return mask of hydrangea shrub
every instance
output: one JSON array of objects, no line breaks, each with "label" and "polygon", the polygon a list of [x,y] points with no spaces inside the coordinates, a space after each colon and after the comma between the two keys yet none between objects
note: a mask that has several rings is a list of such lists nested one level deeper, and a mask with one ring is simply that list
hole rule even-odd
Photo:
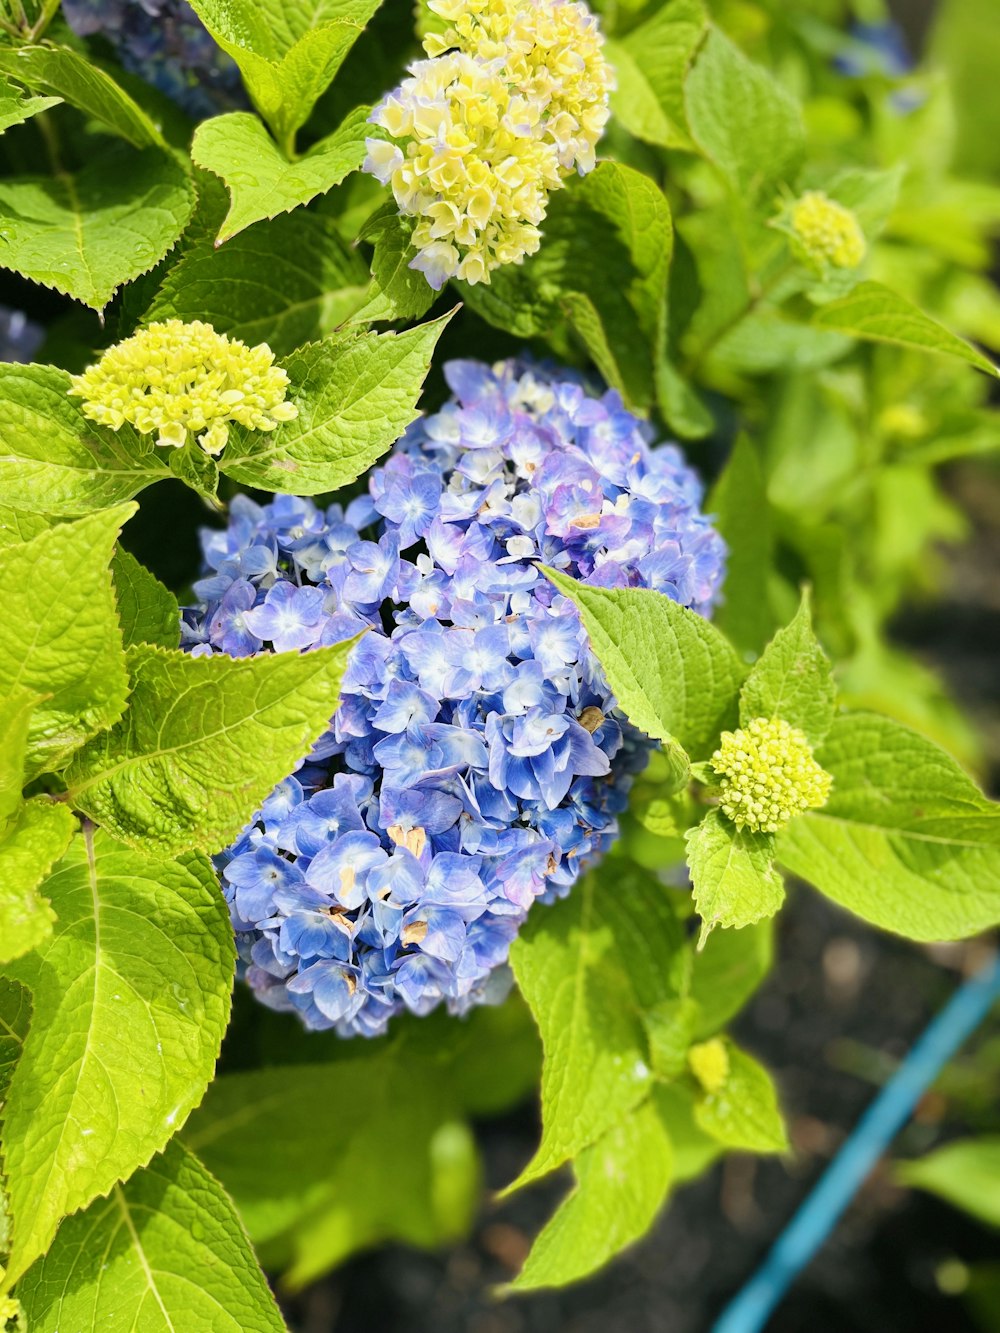
[{"label": "hydrangea shrub", "polygon": [[[995,449],[997,325],[988,246],[1000,213],[985,183],[1000,137],[975,131],[993,90],[929,77],[889,24],[854,25],[847,0],[711,7],[693,0],[589,8],[579,0],[282,0],[20,1],[0,7],[0,265],[11,274],[0,329],[0,1011],[0,1324],[6,1333],[153,1327],[282,1330],[265,1271],[294,1288],[382,1240],[434,1247],[467,1236],[482,1198],[476,1124],[530,1097],[541,1103],[539,1145],[510,1190],[569,1166],[576,1180],[511,1283],[516,1292],[583,1279],[648,1230],[675,1183],[723,1153],[789,1150],[772,1077],[726,1030],[768,969],[790,875],[872,924],[918,942],[962,939],[1000,924],[1000,822],[978,785],[983,743],[938,679],[886,630],[912,590],[929,591],[934,544],[961,535],[962,516],[938,483],[938,464]],[[945,0],[943,52],[977,47]]]}]

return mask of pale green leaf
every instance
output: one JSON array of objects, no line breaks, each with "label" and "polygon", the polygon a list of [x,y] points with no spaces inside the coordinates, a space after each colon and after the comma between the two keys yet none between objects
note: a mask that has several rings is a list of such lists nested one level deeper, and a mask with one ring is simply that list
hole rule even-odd
[{"label": "pale green leaf", "polygon": [[595,1271],[649,1228],[666,1196],[671,1181],[672,1157],[670,1140],[653,1101],[649,1099],[574,1160],[573,1168],[577,1183],[535,1241],[521,1271],[510,1289],[520,1291],[567,1284]]},{"label": "pale green leaf", "polygon": [[815,757],[834,778],[831,794],[824,808],[799,815],[777,837],[777,861],[865,920],[910,938],[929,942],[967,937],[1000,922],[1000,807],[988,801],[952,758],[932,742],[891,719],[861,712],[837,718]]},{"label": "pale green leaf", "polygon": [[234,956],[232,929],[214,871],[204,858],[188,857],[182,863],[138,855],[99,831],[84,830],[43,885],[61,927],[41,947],[5,969],[33,993],[33,1021],[12,1081],[5,1110],[4,1165],[13,1229],[7,1281],[13,1284],[50,1244],[61,1218],[87,1205],[160,1151],[202,1096],[212,1074],[229,1012]]},{"label": "pale green leaf", "polygon": [[[214,1082],[184,1131],[184,1138],[231,1193],[259,1252],[287,1286],[300,1287],[359,1249],[392,1240],[429,1248],[465,1235],[479,1194],[479,1164],[466,1116],[495,1113],[524,1096],[537,1077],[536,1039],[521,1005],[498,1008],[482,1007],[461,1020],[442,1014],[396,1020],[387,1037],[368,1042],[345,1042],[334,1034],[307,1034],[299,1044],[305,1063],[225,1075]],[[316,1108],[326,1107],[337,1127],[316,1153]],[[278,1029],[278,1060],[286,1056],[291,1033]],[[266,1155],[271,1169],[261,1173],[258,1162]],[[401,1107],[405,1107],[405,1132],[400,1132]],[[275,1136],[276,1115],[284,1128]]]},{"label": "pale green leaf", "polygon": [[1000,1227],[1000,1137],[984,1137],[965,1139],[946,1144],[922,1158],[896,1163],[894,1175],[902,1183],[934,1194],[991,1226]]},{"label": "pale green leaf", "polygon": [[733,1018],[753,994],[770,970],[773,957],[773,923],[767,919],[739,930],[721,930],[712,932],[702,949],[695,954],[691,974],[691,997],[699,1010],[692,1036],[697,1042],[713,1035]]},{"label": "pale green leaf", "polygon": [[148,643],[167,648],[177,648],[180,634],[180,613],[177,599],[152,573],[139,563],[131,553],[119,547],[116,551],[111,566],[124,647],[139,643]]},{"label": "pale green leaf", "polygon": [[335,76],[346,55],[379,5],[379,0],[299,0],[290,4],[283,0],[192,0],[192,6],[218,44],[237,62],[249,94],[285,152],[292,150],[296,131],[307,121],[315,103]]},{"label": "pale green leaf", "polygon": [[217,249],[209,236],[191,248],[170,271],[144,317],[146,322],[175,318],[186,320],[203,319],[220,332],[253,344],[265,341],[279,357],[338,328],[363,302],[369,276],[361,257],[342,240],[332,218],[298,209],[290,215],[254,225]]},{"label": "pale green leaf", "polygon": [[576,604],[594,651],[603,668],[620,707],[635,725],[657,740],[676,740],[695,759],[713,752],[721,731],[735,720],[737,695],[745,671],[730,644],[710,622],[658,592],[644,589],[611,590],[583,585],[556,571],[544,571],[557,588]]},{"label": "pale green leaf", "polygon": [[57,525],[58,520],[50,516],[30,512],[0,503],[0,549],[10,546],[18,546]]},{"label": "pale green leaf", "polygon": [[218,489],[220,482],[219,467],[214,457],[208,454],[190,435],[181,447],[168,451],[171,473],[192,489],[213,508],[218,508]]},{"label": "pale green leaf", "polygon": [[784,901],[784,883],[773,864],[774,843],[773,836],[738,828],[716,810],[710,810],[701,822],[686,834],[687,857],[692,881],[695,907],[702,919],[701,942],[705,943],[715,926],[740,928],[772,916]]},{"label": "pale green leaf", "polygon": [[205,121],[196,128],[191,150],[194,162],[225,180],[233,202],[217,238],[220,244],[256,222],[290,211],[332,188],[360,166],[364,158],[368,107],[360,107],[351,112],[337,131],[318,142],[307,153],[291,161],[283,154],[258,118],[246,112],[234,112]]},{"label": "pale green leaf", "polygon": [[[703,0],[669,0],[657,8],[650,18],[632,30],[619,43],[611,46],[609,58],[619,73],[619,90],[612,97],[612,108],[627,129],[638,137],[660,146],[676,148],[691,148],[684,102],[684,84],[690,65],[707,26],[707,17]],[[650,97],[654,100],[659,116],[650,104]]]},{"label": "pale green leaf", "polygon": [[760,1153],[782,1152],[788,1147],[787,1139],[774,1085],[769,1074],[758,1062],[727,1039],[717,1039],[724,1041],[728,1059],[728,1073],[722,1087],[712,1092],[702,1090],[696,1097],[694,1112],[695,1121],[699,1128],[729,1149]]},{"label": "pale green leaf", "polygon": [[0,698],[0,837],[3,833],[4,825],[18,813],[21,804],[28,747],[29,730],[32,712],[40,699],[39,695],[23,687],[15,687],[5,691]]},{"label": "pale green leaf", "polygon": [[0,260],[2,266],[102,311],[118,288],[153,267],[174,245],[192,214],[195,201],[193,185],[177,160],[156,148],[137,150],[117,141],[102,145],[98,139],[88,148],[87,165],[77,172],[0,180]]},{"label": "pale green leaf", "polygon": [[59,103],[61,99],[57,97],[37,97],[27,96],[22,88],[17,86],[4,76],[0,76],[0,133]]},{"label": "pale green leaf", "polygon": [[613,858],[583,878],[566,900],[533,912],[511,949],[511,963],[519,986],[539,1026],[545,1054],[542,1075],[543,1138],[535,1155],[510,1189],[546,1175],[597,1141],[647,1096],[651,1083],[651,1052],[642,1014],[682,995],[687,965],[679,926],[663,887],[647,874]]},{"label": "pale green leaf", "polygon": [[0,71],[15,78],[36,93],[45,94],[53,101],[63,100],[78,108],[139,149],[156,146],[166,150],[166,142],[159,128],[133,99],[109,74],[82,55],[66,47],[51,45],[27,45],[15,49],[0,49]]},{"label": "pale green leaf", "polygon": [[200,657],[139,643],[126,651],[132,691],[121,722],[86,745],[66,773],[73,803],[128,844],[174,853],[193,848],[216,851],[234,837],[273,787],[293,770],[327,728],[337,705],[341,678],[353,641],[305,653],[267,654],[252,658]]},{"label": "pale green leaf", "polygon": [[782,719],[803,732],[811,745],[818,745],[828,732],[835,713],[836,689],[830,662],[818,641],[812,627],[809,592],[805,590],[798,611],[788,626],[778,631],[751,670],[742,688],[740,699],[740,721],[743,726],[755,718]]},{"label": "pale green leaf", "polygon": [[49,1253],[25,1276],[17,1291],[33,1333],[66,1333],[72,1329],[115,1333],[284,1333],[285,1327],[236,1211],[223,1189],[189,1150],[174,1140],[163,1153],[79,1217],[70,1218],[62,1225]]},{"label": "pale green leaf", "polygon": [[367,301],[354,314],[352,322],[420,319],[430,308],[436,296],[423,274],[409,266],[416,253],[412,245],[413,221],[400,216],[393,200],[389,201],[364,227],[359,239],[372,240],[374,247],[371,269],[372,283]]},{"label": "pale green leaf", "polygon": [[0,835],[0,963],[6,963],[38,947],[50,935],[55,918],[49,902],[37,891],[56,861],[63,855],[77,826],[71,811],[65,806],[41,797],[24,803],[14,822]]},{"label": "pale green leaf", "polygon": [[124,505],[46,530],[23,545],[0,549],[0,581],[5,591],[5,614],[0,620],[0,692],[20,687],[45,696],[34,710],[29,727],[29,771],[33,774],[60,764],[92,733],[111,724],[120,716],[127,696],[127,678],[109,564],[121,524],[134,512],[134,505]]},{"label": "pale green leaf", "polygon": [[772,72],[748,59],[719,29],[712,27],[684,85],[688,124],[694,140],[737,192],[750,198],[767,186],[792,175],[803,153],[804,140],[800,106],[777,82]]},{"label": "pale green leaf", "polygon": [[670,1140],[673,1160],[673,1184],[679,1185],[702,1175],[723,1150],[719,1141],[700,1128],[695,1119],[696,1096],[687,1080],[673,1082],[659,1085],[654,1091],[653,1097],[656,1108]]},{"label": "pale green leaf", "polygon": [[130,499],[146,486],[170,474],[165,451],[141,439],[127,423],[117,433],[99,426],[85,418],[78,399],[67,397],[71,379],[65,371],[46,365],[0,364],[0,501],[19,509],[74,517]]},{"label": "pale green leaf", "polygon": [[775,626],[766,591],[772,568],[772,541],[771,520],[764,476],[757,450],[747,437],[741,436],[737,441],[724,469],[706,501],[706,511],[715,516],[714,525],[725,541],[728,555],[721,602],[715,611],[713,620],[741,653],[756,653],[761,650]]},{"label": "pale green leaf", "polygon": [[925,350],[959,358],[991,376],[998,376],[1000,370],[971,344],[951,332],[910,302],[877,282],[868,281],[857,285],[849,295],[821,306],[812,316],[813,326],[858,338]]},{"label": "pale green leaf", "polygon": [[298,408],[298,416],[274,431],[234,434],[221,461],[222,471],[236,481],[263,489],[311,495],[334,490],[354,480],[387,451],[418,414],[416,405],[437,342],[451,316],[397,333],[342,335],[303,348],[284,361],[291,381],[290,396]]},{"label": "pale green leaf", "polygon": [[605,55],[615,74],[615,86],[610,97],[611,113],[629,132],[646,142],[663,147],[669,146],[676,135],[662,106],[638,61],[624,44],[608,39],[605,43]]}]

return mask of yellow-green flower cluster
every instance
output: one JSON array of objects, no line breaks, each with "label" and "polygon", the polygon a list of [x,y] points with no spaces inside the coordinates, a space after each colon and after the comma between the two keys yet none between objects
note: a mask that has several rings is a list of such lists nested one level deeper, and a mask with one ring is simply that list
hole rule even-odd
[{"label": "yellow-green flower cluster", "polygon": [[687,1058],[690,1069],[704,1091],[710,1094],[720,1092],[729,1077],[730,1069],[729,1055],[725,1045],[719,1038],[714,1038],[706,1042],[694,1045],[689,1049]]},{"label": "yellow-green flower cluster", "polygon": [[594,168],[596,144],[607,120],[611,74],[602,52],[603,37],[586,6],[566,0],[431,0],[432,7],[451,25],[443,34],[430,34],[424,42],[431,58],[411,64],[408,78],[376,107],[370,119],[389,137],[369,140],[365,169],[390,186],[401,213],[417,218],[412,240],[418,252],[411,264],[437,290],[453,275],[472,284],[489,281],[490,271],[503,264],[518,263],[538,249],[549,196],[574,168],[582,174]]},{"label": "yellow-green flower cluster", "polygon": [[229,427],[233,422],[249,429],[269,431],[298,415],[296,406],[284,400],[289,378],[265,343],[252,348],[240,340],[218,334],[209,323],[173,319],[146,327],[107,350],[98,362],[73,378],[69,394],[83,399],[83,412],[92,420],[118,431],[127,421],[141,434],[156,433],[158,446],[182,447],[192,435],[208,454],[219,454],[227,443]]},{"label": "yellow-green flower cluster", "polygon": [[812,750],[803,732],[781,719],[755,718],[737,732],[723,732],[720,748],[712,755],[711,766],[720,777],[720,809],[736,826],[762,832],[773,833],[784,827],[795,814],[825,805],[833,779],[813,758]]},{"label": "yellow-green flower cluster", "polygon": [[792,249],[798,259],[815,270],[823,271],[830,267],[845,269],[857,268],[865,257],[866,245],[864,234],[854,213],[820,191],[808,191],[795,201],[789,209],[788,218],[792,241]]}]

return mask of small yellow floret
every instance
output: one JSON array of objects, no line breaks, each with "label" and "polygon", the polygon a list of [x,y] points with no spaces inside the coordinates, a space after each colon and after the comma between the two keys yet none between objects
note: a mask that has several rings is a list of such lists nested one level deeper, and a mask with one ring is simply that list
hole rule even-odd
[{"label": "small yellow floret", "polygon": [[22,1313],[22,1309],[18,1301],[10,1297],[0,1296],[0,1329],[4,1329],[10,1321],[19,1320]]},{"label": "small yellow floret", "polygon": [[688,1052],[688,1063],[697,1080],[706,1093],[718,1093],[725,1084],[730,1072],[730,1064],[728,1052],[723,1042],[717,1037],[706,1042],[692,1046]]},{"label": "small yellow floret", "polygon": [[603,39],[593,14],[573,0],[431,0],[431,7],[451,25],[443,34],[429,34],[424,46],[433,58],[411,64],[408,78],[376,107],[371,119],[389,138],[369,140],[365,169],[391,188],[401,213],[418,219],[412,238],[418,254],[412,265],[437,289],[454,276],[470,283],[489,282],[489,273],[501,264],[518,263],[538,249],[549,196],[574,168],[583,175],[596,164],[595,148],[607,120],[612,76],[602,51]]},{"label": "small yellow floret", "polygon": [[243,341],[219,334],[207,322],[171,320],[154,323],[107,350],[98,362],[73,378],[69,394],[82,398],[85,416],[116,431],[127,421],[141,434],[157,433],[157,445],[181,448],[192,435],[209,454],[219,454],[227,442],[229,425],[235,423],[249,429],[269,431],[297,416],[297,407],[284,400],[289,378],[282,368],[274,365],[274,355],[266,343],[250,348]]},{"label": "small yellow floret", "polygon": [[817,763],[804,734],[782,719],[756,718],[736,732],[723,732],[720,748],[712,755],[711,765],[720,778],[720,807],[723,813],[739,827],[771,833],[783,828],[795,814],[810,808],[819,808],[827,802],[832,780],[830,775]]},{"label": "small yellow floret", "polygon": [[788,216],[792,234],[792,247],[797,257],[804,263],[818,271],[830,266],[843,269],[857,268],[865,257],[866,241],[855,214],[820,191],[808,191],[792,204]]}]

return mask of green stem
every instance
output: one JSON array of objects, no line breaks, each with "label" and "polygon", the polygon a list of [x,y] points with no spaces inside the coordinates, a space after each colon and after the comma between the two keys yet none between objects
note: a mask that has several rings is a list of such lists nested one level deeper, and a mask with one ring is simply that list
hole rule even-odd
[{"label": "green stem", "polygon": [[776,270],[771,277],[759,284],[755,291],[751,292],[746,301],[732,316],[713,331],[686,363],[684,372],[687,378],[694,379],[709,355],[720,342],[739,324],[761,306],[795,267],[794,261],[786,260]]}]

